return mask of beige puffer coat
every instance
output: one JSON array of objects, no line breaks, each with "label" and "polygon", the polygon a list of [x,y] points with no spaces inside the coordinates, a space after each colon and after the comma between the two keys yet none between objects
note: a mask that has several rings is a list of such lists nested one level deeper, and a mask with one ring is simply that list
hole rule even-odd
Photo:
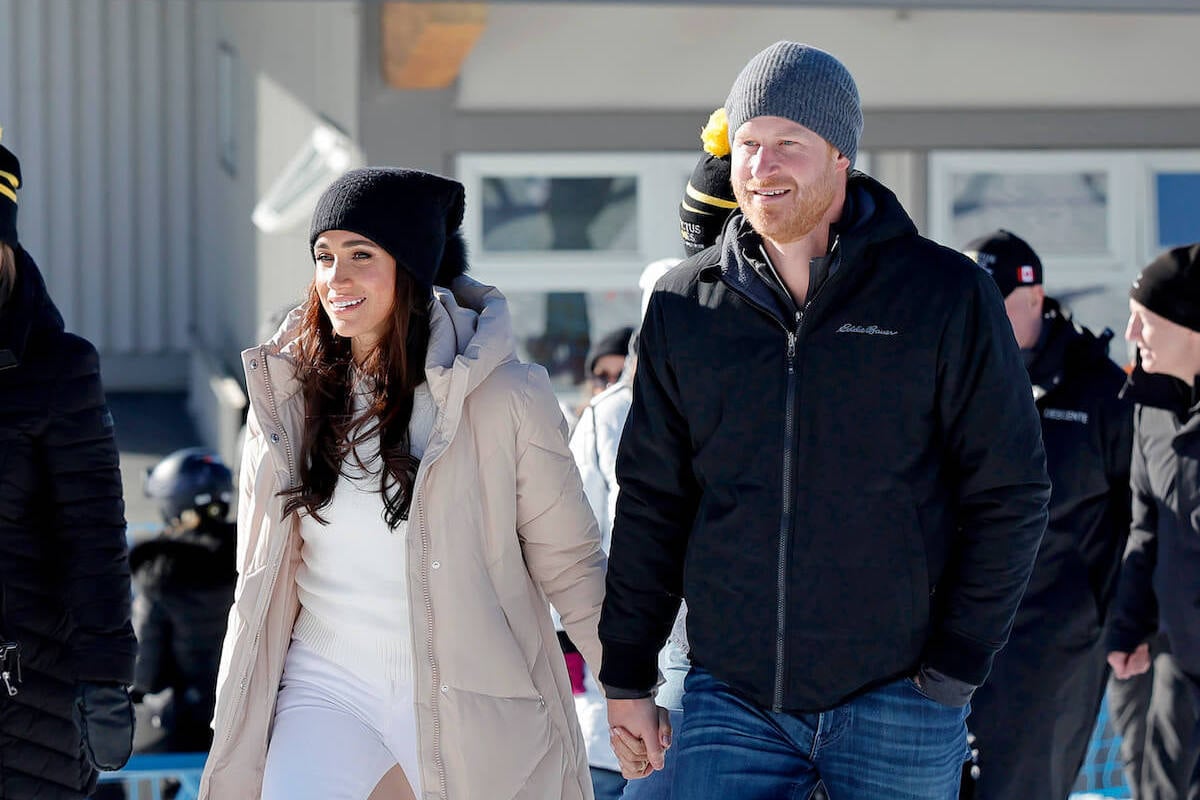
[{"label": "beige puffer coat", "polygon": [[[419,470],[409,525],[408,578],[424,800],[592,798],[588,766],[561,652],[546,604],[547,597],[561,613],[566,630],[592,665],[599,665],[598,621],[604,588],[605,563],[598,532],[565,440],[565,424],[543,368],[517,361],[506,300],[496,289],[459,277],[453,293],[436,288],[426,375],[439,412]],[[259,797],[276,694],[299,603],[295,580],[302,545],[294,515],[284,520],[279,491],[295,483],[303,410],[293,372],[294,335],[301,315],[297,308],[271,342],[243,353],[251,405],[240,483],[238,584],[222,655],[215,720],[216,734],[202,781],[200,800],[253,800]]]}]

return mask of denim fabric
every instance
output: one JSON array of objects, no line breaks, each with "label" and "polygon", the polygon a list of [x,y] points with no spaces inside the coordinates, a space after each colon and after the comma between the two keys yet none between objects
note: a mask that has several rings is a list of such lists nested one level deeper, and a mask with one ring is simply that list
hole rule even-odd
[{"label": "denim fabric", "polygon": [[965,722],[970,707],[954,708],[930,700],[907,678],[885,684],[826,712],[806,714],[773,713],[748,702],[704,670],[694,665],[686,681],[683,724],[674,739],[676,763],[673,796],[697,800],[736,798],[740,800],[809,800],[819,781],[824,781],[830,800],[956,800],[958,793],[961,767],[968,754]]},{"label": "denim fabric", "polygon": [[626,781],[619,772],[594,766],[589,768],[595,800],[619,800],[622,796],[622,790],[626,785]]}]

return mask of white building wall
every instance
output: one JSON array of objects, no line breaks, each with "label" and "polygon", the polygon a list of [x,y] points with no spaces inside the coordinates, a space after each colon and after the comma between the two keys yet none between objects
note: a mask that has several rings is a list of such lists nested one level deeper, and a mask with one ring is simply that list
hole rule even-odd
[{"label": "white building wall", "polygon": [[487,29],[467,61],[459,85],[458,107],[463,110],[675,110],[711,107],[722,103],[737,72],[754,53],[780,38],[815,44],[836,54],[854,72],[866,110],[949,108],[1108,108],[1200,105],[1200,84],[1187,78],[1200,71],[1200,56],[1194,44],[1200,34],[1199,14],[996,11],[900,11],[885,9],[710,5],[699,6],[584,3],[497,3],[489,5]]},{"label": "white building wall", "polygon": [[39,264],[68,327],[92,341],[100,352],[108,389],[183,387],[192,315],[191,293],[193,220],[192,117],[189,88],[192,56],[188,33],[194,9],[188,0],[145,2],[134,0],[0,0],[0,123],[4,128],[4,143],[21,158],[24,183],[20,195],[19,229],[23,245]]}]

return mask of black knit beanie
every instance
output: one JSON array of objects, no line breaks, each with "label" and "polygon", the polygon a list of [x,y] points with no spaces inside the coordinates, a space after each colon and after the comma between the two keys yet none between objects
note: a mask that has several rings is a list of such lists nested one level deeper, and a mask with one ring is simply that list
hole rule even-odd
[{"label": "black knit beanie", "polygon": [[21,173],[18,158],[9,150],[0,144],[0,241],[9,245],[15,249],[18,245],[17,224],[18,201],[17,191],[21,184]]},{"label": "black knit beanie", "polygon": [[1142,270],[1135,280],[1130,291],[1131,298],[1154,313],[1191,330],[1200,331],[1200,242],[1170,250],[1160,255]]},{"label": "black knit beanie", "polygon": [[846,67],[834,56],[820,49],[796,42],[780,41],[763,50],[748,62],[735,81],[725,103],[728,116],[730,142],[742,124],[757,116],[777,116],[792,120],[815,132],[835,147],[854,165],[863,123],[859,94],[854,79]]},{"label": "black knit beanie", "polygon": [[346,230],[366,236],[385,250],[427,291],[434,285],[446,286],[466,270],[465,250],[460,229],[464,212],[464,187],[458,182],[432,173],[396,168],[363,168],[350,171],[334,182],[320,197],[313,215],[310,231],[310,250],[322,233],[332,230]]},{"label": "black knit beanie", "polygon": [[618,355],[623,358],[628,355],[630,339],[633,334],[634,329],[628,325],[611,331],[595,342],[587,354],[585,363],[587,372],[591,374],[598,359],[607,355]]},{"label": "black knit beanie", "polygon": [[728,217],[738,206],[730,181],[731,164],[729,155],[719,157],[705,152],[696,165],[686,187],[680,206],[680,233],[688,256],[698,253],[715,243]]}]

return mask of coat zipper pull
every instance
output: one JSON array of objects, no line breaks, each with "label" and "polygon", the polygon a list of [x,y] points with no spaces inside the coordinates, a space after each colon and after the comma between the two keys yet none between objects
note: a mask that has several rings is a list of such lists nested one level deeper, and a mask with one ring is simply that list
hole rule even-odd
[{"label": "coat zipper pull", "polygon": [[[20,645],[15,642],[1,642],[0,647],[0,678],[3,682],[8,695],[12,697],[18,694],[18,687],[22,681],[20,659]],[[13,679],[13,670],[15,670],[15,685]]]}]

